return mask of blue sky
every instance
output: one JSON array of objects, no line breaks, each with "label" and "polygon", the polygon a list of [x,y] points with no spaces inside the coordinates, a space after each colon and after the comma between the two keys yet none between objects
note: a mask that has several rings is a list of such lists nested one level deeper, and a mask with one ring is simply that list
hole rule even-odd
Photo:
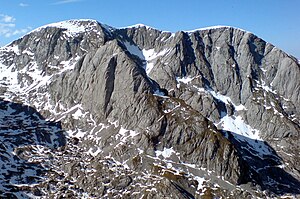
[{"label": "blue sky", "polygon": [[218,25],[227,25],[241,28],[252,32],[290,54],[300,59],[300,0],[183,0],[100,0],[0,0],[0,47],[23,35],[27,32],[40,26],[51,23],[71,19],[90,18],[115,27],[122,27],[140,23],[148,25],[156,28],[162,30],[174,32],[181,30],[191,30],[204,27]]}]

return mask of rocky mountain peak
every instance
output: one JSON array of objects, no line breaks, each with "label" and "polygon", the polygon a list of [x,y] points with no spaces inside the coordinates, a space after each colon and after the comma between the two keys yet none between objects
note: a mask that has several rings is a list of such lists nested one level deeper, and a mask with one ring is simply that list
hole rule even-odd
[{"label": "rocky mountain peak", "polygon": [[92,32],[96,33],[99,35],[103,34],[107,34],[110,35],[113,29],[113,28],[105,24],[101,24],[101,23],[95,20],[91,19],[75,19],[71,20],[63,21],[45,25],[34,30],[29,33],[30,34],[34,32],[39,32],[43,30],[44,29],[54,28],[58,29],[62,29],[63,33],[66,37],[75,38],[84,33],[90,34]]},{"label": "rocky mountain peak", "polygon": [[56,198],[60,197],[75,198],[141,198],[182,198],[221,197],[244,198],[251,197],[298,197],[300,192],[299,152],[300,122],[300,66],[296,60],[271,44],[249,32],[235,28],[223,26],[173,33],[161,31],[144,25],[137,25],[120,29],[107,26],[92,20],[70,20],[41,27],[0,49],[0,116],[1,154],[0,193],[2,197],[33,198]]},{"label": "rocky mountain peak", "polygon": [[137,28],[135,29],[144,28],[149,30],[153,29],[151,30],[158,30],[155,28],[144,24],[138,23],[140,24],[135,24],[133,25],[120,28],[120,29],[124,29]]}]

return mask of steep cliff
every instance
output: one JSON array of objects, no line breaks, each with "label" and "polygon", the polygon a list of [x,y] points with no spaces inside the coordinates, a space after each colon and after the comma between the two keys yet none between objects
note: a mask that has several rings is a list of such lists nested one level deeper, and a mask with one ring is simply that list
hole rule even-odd
[{"label": "steep cliff", "polygon": [[188,32],[184,31],[174,33],[164,32],[142,25],[116,29],[92,20],[71,20],[44,26],[0,49],[0,94],[1,98],[0,129],[2,145],[0,187],[2,197],[29,198],[33,197],[52,198],[187,198],[221,197],[236,198],[293,196],[299,197],[300,191],[299,139],[300,135],[300,67],[297,60],[249,32],[231,27],[212,27]]}]

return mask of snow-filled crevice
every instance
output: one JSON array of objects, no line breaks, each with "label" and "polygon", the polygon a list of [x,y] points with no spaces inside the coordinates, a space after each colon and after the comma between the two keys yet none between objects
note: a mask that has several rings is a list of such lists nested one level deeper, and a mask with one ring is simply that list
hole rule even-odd
[{"label": "snow-filled crevice", "polygon": [[[212,96],[215,100],[227,106],[231,106],[234,108],[234,112],[229,114],[225,107],[224,112],[219,113],[221,117],[219,121],[213,121],[214,125],[223,132],[225,137],[231,141],[237,148],[245,161],[246,160],[255,171],[264,168],[265,164],[269,167],[275,167],[281,164],[281,159],[276,153],[274,149],[266,142],[262,139],[261,134],[259,130],[254,128],[248,124],[241,115],[240,116],[241,111],[245,111],[248,109],[242,104],[238,104],[234,103],[230,97],[223,95],[215,91],[211,88],[207,86],[204,88],[200,88],[190,83],[196,78],[192,77],[187,77],[183,78],[176,78],[179,85],[182,83],[186,84],[190,84],[197,89],[199,93],[205,93]],[[254,163],[252,166],[252,162],[256,162],[260,160],[268,160],[267,162],[259,164]]]},{"label": "snow-filled crevice", "polygon": [[164,55],[170,51],[169,49],[165,49],[159,52],[156,52],[154,48],[152,49],[139,49],[141,48],[132,42],[127,41],[123,41],[123,43],[130,54],[138,57],[143,63],[143,69],[144,69],[148,79],[149,79],[153,86],[153,94],[157,96],[163,97],[167,97],[167,93],[165,89],[162,89],[158,83],[153,80],[150,76],[150,72],[151,72],[155,65],[156,59]]},{"label": "snow-filled crevice", "polygon": [[233,115],[229,114],[226,112],[222,112],[220,115],[221,117],[219,121],[213,123],[217,126],[218,129],[227,131],[232,132],[232,134],[236,140],[240,141],[242,143],[247,143],[248,146],[260,156],[267,155],[272,155],[273,151],[270,147],[266,145],[262,138],[261,138],[259,130],[256,129],[252,127],[248,124],[246,122],[240,114],[239,116],[239,111],[246,110],[247,110],[244,105],[240,104],[240,105],[234,104],[230,97],[222,95],[210,89],[205,90],[210,93],[214,98],[224,103],[224,104],[231,105],[233,106],[235,111]]},{"label": "snow-filled crevice", "polygon": [[156,52],[154,48],[150,49],[141,49],[136,45],[128,41],[125,41],[123,42],[129,53],[136,56],[143,61],[143,67],[146,72],[147,76],[148,74],[148,77],[155,64],[156,59],[159,57],[164,55],[170,51],[169,49],[165,49],[159,52]]},{"label": "snow-filled crevice", "polygon": [[[246,122],[240,114],[240,111],[245,111],[248,109],[242,104],[238,104],[234,103],[230,97],[223,95],[215,91],[211,88],[207,86],[203,88],[201,88],[191,83],[195,79],[199,76],[193,77],[188,76],[182,78],[178,77],[176,78],[177,84],[177,88],[180,88],[181,84],[190,85],[192,89],[196,89],[199,94],[203,93],[211,96],[219,103],[220,115],[221,118],[217,121],[212,121],[219,130],[230,132],[234,139],[242,143],[247,147],[253,151],[253,154],[262,157],[266,155],[273,155],[273,149],[264,142],[260,135],[260,131],[252,127],[248,124]],[[234,112],[230,114],[227,111],[227,106],[233,107]]]}]

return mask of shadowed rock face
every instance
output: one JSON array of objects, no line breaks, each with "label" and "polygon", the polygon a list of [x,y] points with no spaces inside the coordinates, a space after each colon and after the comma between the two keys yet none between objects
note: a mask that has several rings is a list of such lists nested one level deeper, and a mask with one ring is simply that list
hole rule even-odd
[{"label": "shadowed rock face", "polygon": [[[0,49],[0,96],[7,101],[1,102],[1,139],[16,135],[6,133],[21,131],[19,115],[26,115],[31,122],[37,117],[38,123],[28,122],[23,133],[27,135],[7,140],[12,149],[3,149],[3,153],[18,160],[17,175],[28,169],[28,161],[39,159],[47,160],[45,164],[36,163],[29,169],[41,178],[33,181],[28,180],[27,174],[21,179],[13,182],[4,176],[0,187],[3,194],[10,191],[18,198],[39,196],[43,198],[71,197],[80,198],[167,198],[231,197],[236,198],[300,195],[299,146],[300,68],[297,60],[249,32],[229,27],[218,27],[172,34],[141,25],[122,29],[116,29],[91,20],[72,20],[44,26]],[[32,128],[43,129],[35,132],[36,140],[32,141],[27,130]],[[22,104],[31,105],[27,109]]]},{"label": "shadowed rock face", "polygon": [[51,152],[55,151],[66,144],[66,138],[59,122],[46,121],[34,108],[17,103],[0,100],[0,119],[1,123],[0,127],[1,151],[0,158],[1,172],[0,176],[1,190],[0,189],[1,198],[27,198],[25,193],[21,193],[25,190],[34,192],[37,196],[43,192],[34,187],[38,184],[47,183],[48,181],[47,174],[49,170],[53,168],[52,163]]}]

